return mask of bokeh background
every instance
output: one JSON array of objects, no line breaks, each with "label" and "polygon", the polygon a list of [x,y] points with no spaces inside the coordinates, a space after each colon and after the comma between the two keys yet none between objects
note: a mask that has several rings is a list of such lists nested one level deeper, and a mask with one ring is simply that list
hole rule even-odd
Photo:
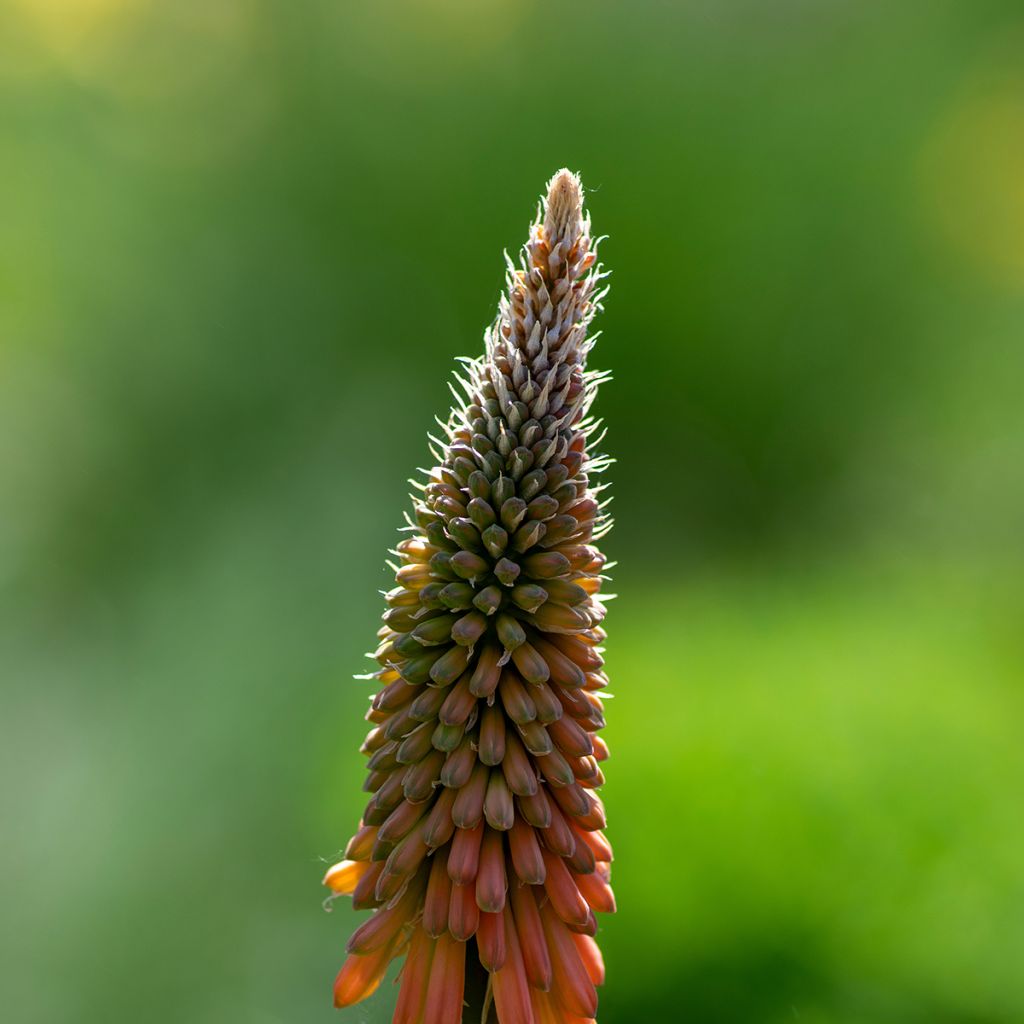
[{"label": "bokeh background", "polygon": [[1024,1020],[1024,586],[1021,529],[1024,516],[1024,11],[1017,0],[632,2],[247,0],[9,0],[0,9],[0,808],[0,991],[4,1019],[19,1024],[389,1021],[393,990],[336,1018],[329,990],[354,918],[344,905],[324,914],[319,877],[346,841],[361,806],[365,652],[373,645],[389,548],[456,355],[477,353],[503,280],[502,248],[521,244],[545,179],[564,163],[582,172],[613,283],[594,363],[615,373],[598,402],[610,428],[617,528],[608,541],[619,599],[610,614],[609,808],[620,913],[601,928],[611,978],[601,998],[604,1024],[681,1020],[704,1024],[999,1024]]}]

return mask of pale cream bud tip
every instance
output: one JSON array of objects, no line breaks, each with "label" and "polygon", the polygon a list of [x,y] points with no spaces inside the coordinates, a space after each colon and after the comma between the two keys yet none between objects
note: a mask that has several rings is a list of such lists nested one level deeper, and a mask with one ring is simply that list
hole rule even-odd
[{"label": "pale cream bud tip", "polygon": [[558,240],[574,241],[578,235],[582,217],[583,191],[579,176],[564,167],[556,173],[549,182],[545,205],[544,232],[549,244],[553,244]]}]

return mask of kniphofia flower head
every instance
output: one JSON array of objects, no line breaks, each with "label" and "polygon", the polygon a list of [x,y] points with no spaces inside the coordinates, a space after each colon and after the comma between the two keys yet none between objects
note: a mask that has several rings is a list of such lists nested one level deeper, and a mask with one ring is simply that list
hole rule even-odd
[{"label": "kniphofia flower head", "polygon": [[391,960],[404,955],[395,1024],[459,1024],[467,981],[482,972],[500,1024],[577,1024],[597,1017],[597,989],[604,977],[595,913],[614,911],[603,805],[596,794],[608,748],[596,733],[604,725],[600,577],[606,559],[594,545],[608,527],[593,480],[606,462],[587,448],[596,425],[588,413],[602,375],[586,369],[588,327],[603,294],[579,178],[565,169],[554,175],[518,264],[508,261],[507,289],[481,358],[466,363],[460,396],[406,531],[376,653],[379,687],[367,716],[373,726],[362,748],[369,759],[365,790],[372,794],[342,862],[329,869],[324,884],[373,914],[353,934],[334,989],[335,1005],[344,1008],[376,990]]}]

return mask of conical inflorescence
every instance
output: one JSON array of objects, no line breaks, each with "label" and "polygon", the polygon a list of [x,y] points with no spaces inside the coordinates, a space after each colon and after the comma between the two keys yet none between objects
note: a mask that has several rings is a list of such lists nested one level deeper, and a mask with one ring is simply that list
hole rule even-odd
[{"label": "conical inflorescence", "polygon": [[604,725],[601,580],[605,559],[594,544],[608,528],[593,479],[607,461],[587,450],[596,423],[587,414],[602,376],[586,369],[589,324],[603,294],[579,178],[565,169],[553,177],[518,266],[508,261],[507,289],[481,358],[467,363],[463,389],[409,523],[375,654],[379,687],[367,716],[373,726],[362,748],[369,759],[365,790],[372,795],[343,861],[328,870],[324,884],[373,914],[353,934],[333,991],[337,1007],[352,1005],[376,990],[391,960],[404,954],[395,1024],[458,1024],[463,1020],[464,992],[472,974],[486,972],[486,1006],[501,1024],[577,1024],[595,1019],[604,971],[594,913],[614,911],[603,805],[595,791],[604,781],[600,765],[609,751],[596,732]]}]

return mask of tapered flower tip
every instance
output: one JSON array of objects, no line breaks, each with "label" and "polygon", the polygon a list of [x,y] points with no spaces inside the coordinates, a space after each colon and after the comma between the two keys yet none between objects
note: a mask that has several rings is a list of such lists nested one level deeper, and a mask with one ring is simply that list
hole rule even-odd
[{"label": "tapered flower tip", "polygon": [[579,227],[582,216],[583,190],[579,176],[564,167],[556,173],[549,182],[545,204],[544,231],[549,243],[557,239],[567,239],[574,240],[579,234]]}]

